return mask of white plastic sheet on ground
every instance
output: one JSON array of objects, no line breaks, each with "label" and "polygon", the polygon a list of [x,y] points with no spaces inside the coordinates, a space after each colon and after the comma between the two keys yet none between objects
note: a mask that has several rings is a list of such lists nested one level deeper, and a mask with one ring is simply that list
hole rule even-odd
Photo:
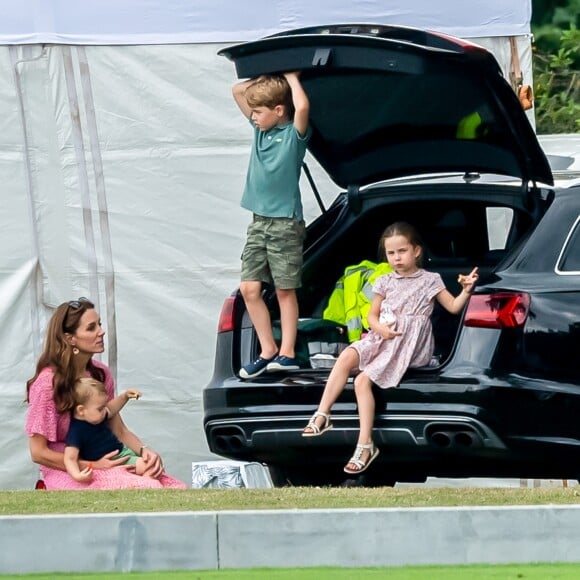
[{"label": "white plastic sheet on ground", "polygon": [[[202,388],[211,378],[218,316],[223,301],[239,282],[239,259],[250,215],[239,207],[252,133],[232,102],[230,88],[235,79],[233,64],[215,53],[229,43],[296,26],[358,20],[425,25],[428,16],[433,20],[429,27],[457,33],[464,24],[482,44],[495,44],[501,59],[507,45],[506,39],[478,37],[520,33],[522,68],[530,61],[528,2],[472,2],[470,12],[432,8],[430,3],[406,2],[404,10],[391,2],[275,2],[236,3],[127,0],[123,2],[30,1],[17,3],[1,2],[0,47],[0,177],[2,192],[0,207],[0,385],[3,403],[0,413],[0,489],[32,488],[38,471],[30,462],[23,426],[26,409],[24,385],[33,372],[52,307],[72,298],[88,296],[96,302],[107,332],[107,349],[102,358],[116,372],[118,388],[139,387],[144,398],[130,403],[123,412],[126,422],[151,446],[163,454],[169,472],[189,482],[192,462],[211,458],[202,429]],[[338,192],[307,157],[326,203]],[[302,185],[307,221],[320,213],[307,182]],[[495,18],[488,5],[498,8]]]}]

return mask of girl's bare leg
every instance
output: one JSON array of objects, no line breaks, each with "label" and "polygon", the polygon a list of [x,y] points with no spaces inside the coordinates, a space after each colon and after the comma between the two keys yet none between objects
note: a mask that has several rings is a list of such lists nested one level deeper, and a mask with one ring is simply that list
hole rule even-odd
[{"label": "girl's bare leg", "polygon": [[[354,383],[357,402],[360,425],[359,437],[357,443],[365,445],[372,443],[372,431],[374,423],[375,409],[375,401],[372,389],[372,380],[362,371],[355,379]],[[359,459],[366,464],[371,454],[371,449],[365,449]],[[350,462],[345,466],[349,469],[355,471],[359,469],[357,465]]]},{"label": "girl's bare leg", "polygon": [[[331,408],[345,388],[349,376],[351,371],[359,366],[359,357],[358,352],[353,348],[347,347],[339,356],[328,378],[318,409],[319,412],[330,414]],[[321,428],[324,424],[326,419],[322,416],[315,417],[315,423]],[[304,429],[305,434],[314,432],[309,426]]]}]

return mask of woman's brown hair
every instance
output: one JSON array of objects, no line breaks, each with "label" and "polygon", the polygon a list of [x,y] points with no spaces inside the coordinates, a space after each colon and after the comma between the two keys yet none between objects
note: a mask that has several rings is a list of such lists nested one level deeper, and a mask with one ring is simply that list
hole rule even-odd
[{"label": "woman's brown hair", "polygon": [[[85,298],[64,303],[58,306],[50,319],[46,334],[44,349],[37,363],[35,374],[26,384],[26,400],[29,401],[29,394],[31,385],[38,377],[41,371],[49,366],[54,371],[53,384],[53,397],[58,413],[69,412],[74,406],[74,384],[79,377],[75,374],[74,356],[73,349],[66,338],[66,334],[74,334],[78,329],[83,314],[88,310],[94,309],[94,304],[89,300]],[[101,381],[105,381],[105,374],[103,370],[95,365],[90,358],[87,367],[89,374],[94,378]]]}]

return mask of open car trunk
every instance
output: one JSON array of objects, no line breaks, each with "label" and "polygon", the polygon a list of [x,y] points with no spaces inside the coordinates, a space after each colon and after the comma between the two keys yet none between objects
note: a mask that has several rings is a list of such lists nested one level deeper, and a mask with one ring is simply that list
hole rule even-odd
[{"label": "open car trunk", "polygon": [[333,181],[342,188],[359,187],[387,179],[413,175],[461,171],[505,175],[523,180],[552,184],[552,177],[549,165],[522,107],[492,54],[483,48],[460,39],[412,28],[380,25],[329,25],[291,31],[223,49],[219,53],[234,61],[238,77],[244,78],[296,70],[301,71],[301,81],[310,101],[310,122],[312,133],[308,148]]},{"label": "open car trunk", "polygon": [[[491,185],[468,183],[459,177],[456,184],[442,183],[421,187],[429,190],[423,201],[418,204],[417,186],[378,186],[366,191],[359,201],[361,205],[354,211],[346,193],[340,196],[324,215],[309,226],[305,248],[305,259],[302,288],[298,292],[300,318],[321,320],[330,296],[346,268],[366,260],[377,263],[385,260],[378,249],[378,241],[387,225],[395,221],[407,221],[413,224],[421,234],[424,244],[423,268],[440,273],[447,288],[452,294],[457,295],[462,290],[456,279],[459,273],[468,273],[475,266],[479,266],[480,280],[479,285],[484,285],[521,239],[534,227],[544,210],[541,206],[530,208],[522,205],[518,185]],[[435,355],[433,368],[445,363],[452,351],[462,317],[449,314],[437,304],[432,319],[435,341]],[[273,288],[266,288],[265,295],[275,328],[279,328],[279,313]],[[299,333],[296,352],[307,352],[308,346],[300,342],[311,340],[311,335]],[[254,332],[247,319],[245,332]],[[254,336],[254,354],[258,354],[258,343]],[[309,360],[303,361],[304,368],[310,368]]]},{"label": "open car trunk", "polygon": [[[365,260],[382,261],[376,244],[385,228],[396,220],[413,223],[425,241],[425,269],[440,273],[449,291],[458,295],[457,275],[480,267],[480,283],[484,283],[519,240],[536,225],[544,210],[537,183],[553,184],[551,169],[523,110],[493,55],[478,45],[435,32],[404,27],[373,24],[333,24],[289,31],[223,49],[219,53],[233,61],[240,79],[300,70],[300,79],[310,101],[309,123],[313,133],[307,148],[332,181],[346,192],[309,227],[304,248],[303,288],[298,292],[300,318],[321,319],[335,285],[347,268]],[[451,353],[461,319],[436,307],[433,320],[437,358],[443,365]],[[279,318],[274,292],[265,291],[274,322]],[[242,366],[256,357],[258,346],[254,336],[252,352],[241,352]],[[244,333],[253,332],[246,316]]]}]

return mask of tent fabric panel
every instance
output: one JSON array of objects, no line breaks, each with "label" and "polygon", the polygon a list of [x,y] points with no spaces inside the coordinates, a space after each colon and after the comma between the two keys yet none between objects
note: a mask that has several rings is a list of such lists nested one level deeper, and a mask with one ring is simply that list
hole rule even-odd
[{"label": "tent fabric panel", "polygon": [[[217,322],[223,301],[239,283],[240,256],[250,215],[239,206],[253,133],[231,98],[231,86],[236,80],[233,64],[216,54],[226,44],[173,44],[154,46],[0,46],[0,107],[4,112],[0,142],[0,174],[4,203],[0,204],[0,233],[5,251],[0,254],[0,386],[5,403],[0,410],[0,445],[4,451],[0,479],[0,489],[31,489],[38,470],[30,463],[24,426],[24,390],[26,380],[32,376],[47,322],[55,304],[85,295],[96,301],[106,328],[107,349],[101,359],[109,364],[116,355],[118,389],[138,387],[144,398],[123,411],[126,422],[150,445],[162,453],[169,472],[189,483],[192,462],[210,458],[202,428],[201,393],[212,374]],[[326,206],[339,192],[309,156],[307,160]],[[301,182],[306,222],[319,215],[319,208],[306,180]],[[108,287],[108,244],[112,261],[114,292]],[[101,157],[103,183],[100,191],[97,157]],[[102,228],[102,207],[107,212],[108,228]],[[496,42],[500,39],[481,39],[481,43]]]},{"label": "tent fabric panel", "polygon": [[454,0],[407,0],[403,2],[391,0],[320,0],[314,3],[309,0],[252,0],[245,2],[230,0],[118,0],[23,0],[19,2],[0,1],[2,16],[0,23],[0,44],[34,44],[113,45],[241,42],[299,27],[356,22],[404,25],[430,29],[461,37],[526,35],[530,33],[531,0],[471,0],[465,3]]}]

